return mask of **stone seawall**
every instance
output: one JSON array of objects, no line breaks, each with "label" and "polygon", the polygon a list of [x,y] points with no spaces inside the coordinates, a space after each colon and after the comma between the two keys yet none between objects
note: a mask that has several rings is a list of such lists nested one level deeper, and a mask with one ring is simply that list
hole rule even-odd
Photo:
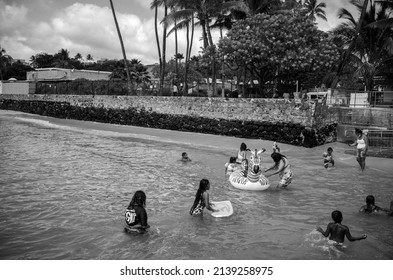
[{"label": "stone seawall", "polygon": [[225,135],[248,138],[258,138],[286,143],[311,147],[335,140],[335,126],[331,119],[327,122],[325,116],[316,116],[317,111],[323,112],[318,104],[293,100],[275,99],[234,99],[190,97],[136,96],[48,95],[0,95],[0,109],[14,110],[62,118],[68,118],[157,128]]}]

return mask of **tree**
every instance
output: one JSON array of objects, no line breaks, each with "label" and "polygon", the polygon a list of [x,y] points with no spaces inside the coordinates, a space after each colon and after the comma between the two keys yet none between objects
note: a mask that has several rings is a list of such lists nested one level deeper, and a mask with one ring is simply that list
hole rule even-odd
[{"label": "tree", "polygon": [[66,49],[61,48],[54,56],[54,62],[53,66],[55,67],[62,68],[70,68],[70,62],[69,51]]},{"label": "tree", "polygon": [[10,55],[6,54],[6,50],[0,46],[0,81],[3,80],[3,71],[5,71],[6,67],[11,64],[12,60],[12,57]]},{"label": "tree", "polygon": [[323,2],[317,4],[318,1],[316,0],[306,0],[304,3],[304,10],[308,18],[315,22],[317,17],[327,21],[326,14],[324,10],[326,8],[326,4]]},{"label": "tree", "polygon": [[93,60],[93,56],[91,54],[87,54],[86,56],[86,60],[90,61]]},{"label": "tree", "polygon": [[[391,17],[391,6],[387,5],[386,1],[373,1],[371,0],[362,2],[352,0],[351,2],[361,14],[358,20],[346,9],[341,9],[338,16],[346,20],[333,31],[336,37],[341,43],[345,51],[337,72],[334,83],[334,87],[346,68],[356,78],[362,77],[367,89],[372,90],[374,83],[374,77],[384,72],[392,67],[393,59],[393,33],[389,25],[385,25]],[[379,22],[385,22],[384,26]]]},{"label": "tree", "polygon": [[41,53],[31,56],[30,60],[33,67],[36,68],[48,68],[53,67],[55,60],[53,55],[46,53],[42,52],[44,53]]},{"label": "tree", "polygon": [[10,65],[5,69],[4,76],[3,75],[4,80],[7,80],[11,78],[15,78],[18,80],[26,80],[27,76],[27,72],[33,70],[33,68],[29,66],[24,64],[20,61],[18,60]]},{"label": "tree", "polygon": [[232,65],[243,66],[259,81],[259,86],[262,87],[268,81],[272,81],[277,78],[288,78],[297,79],[299,75],[309,72],[328,72],[338,59],[338,48],[328,39],[328,34],[318,29],[311,20],[305,20],[302,17],[290,16],[283,14],[268,15],[264,14],[258,14],[237,23],[227,32],[227,37],[221,40],[219,44],[220,53],[226,56],[226,61]]},{"label": "tree", "polygon": [[75,56],[74,58],[77,60],[81,60],[82,59],[82,55],[78,52]]},{"label": "tree", "polygon": [[123,41],[121,34],[121,32],[118,24],[114,7],[113,2],[114,1],[110,0],[111,9],[113,14],[115,24],[119,39],[123,56],[124,63],[126,68],[127,77],[128,85],[128,91],[130,95],[132,89],[132,85],[130,71],[126,54]]}]

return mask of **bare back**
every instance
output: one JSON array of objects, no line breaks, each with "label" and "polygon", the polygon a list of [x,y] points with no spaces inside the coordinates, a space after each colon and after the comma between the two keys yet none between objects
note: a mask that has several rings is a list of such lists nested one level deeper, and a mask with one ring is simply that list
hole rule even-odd
[{"label": "bare back", "polygon": [[[349,233],[348,227],[339,223],[329,223],[328,228],[330,232],[330,235],[329,239],[343,244],[345,236]],[[348,239],[348,236],[347,237]]]}]

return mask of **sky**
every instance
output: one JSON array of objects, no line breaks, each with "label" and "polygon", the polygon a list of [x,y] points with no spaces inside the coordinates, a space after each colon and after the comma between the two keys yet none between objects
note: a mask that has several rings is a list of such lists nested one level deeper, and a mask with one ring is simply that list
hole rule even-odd
[{"label": "sky", "polygon": [[[122,53],[111,9],[109,0],[0,0],[0,46],[5,49],[7,54],[16,59],[23,59],[29,62],[31,56],[44,52],[53,55],[63,48],[69,51],[70,57],[74,57],[78,52],[85,58],[89,53],[95,60],[104,59],[122,59]],[[150,9],[151,0],[113,0],[116,12],[128,59],[139,59],[143,65],[158,63],[158,58],[154,28],[154,10]],[[319,29],[326,31],[336,26],[339,22],[337,15],[339,8],[352,9],[349,0],[323,0],[326,4],[327,22],[321,20],[317,21]],[[169,36],[167,43],[167,58],[174,56],[174,36]],[[201,48],[200,33],[195,33],[193,45],[193,54],[197,54]],[[185,53],[186,41],[184,32],[179,37],[179,53]],[[219,34],[214,34],[217,43]]]}]

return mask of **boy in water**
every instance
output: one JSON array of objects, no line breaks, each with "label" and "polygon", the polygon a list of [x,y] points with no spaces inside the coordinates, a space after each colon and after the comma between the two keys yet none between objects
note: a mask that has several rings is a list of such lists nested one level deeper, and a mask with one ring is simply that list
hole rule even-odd
[{"label": "boy in water", "polygon": [[341,212],[337,210],[334,210],[331,215],[334,222],[329,223],[325,232],[322,228],[318,226],[316,230],[323,234],[326,238],[330,235],[329,239],[335,241],[339,243],[343,243],[344,241],[345,235],[349,241],[353,241],[365,239],[368,238],[366,234],[360,237],[353,237],[350,232],[349,228],[346,226],[341,224],[343,217]]},{"label": "boy in water", "polygon": [[373,195],[368,195],[366,198],[366,205],[363,205],[359,210],[359,212],[371,214],[371,213],[380,212],[385,212],[389,214],[391,214],[392,210],[393,202],[392,200],[390,207],[391,208],[390,210],[388,209],[382,208],[378,206],[375,205],[375,199]]},{"label": "boy in water", "polygon": [[330,163],[333,167],[334,165],[334,161],[333,156],[332,154],[333,150],[330,146],[327,150],[327,152],[323,153],[324,161],[324,167],[327,168],[328,168],[328,167]]},{"label": "boy in water", "polygon": [[182,155],[181,161],[186,162],[191,161],[191,160],[188,156],[186,152],[183,152]]}]

